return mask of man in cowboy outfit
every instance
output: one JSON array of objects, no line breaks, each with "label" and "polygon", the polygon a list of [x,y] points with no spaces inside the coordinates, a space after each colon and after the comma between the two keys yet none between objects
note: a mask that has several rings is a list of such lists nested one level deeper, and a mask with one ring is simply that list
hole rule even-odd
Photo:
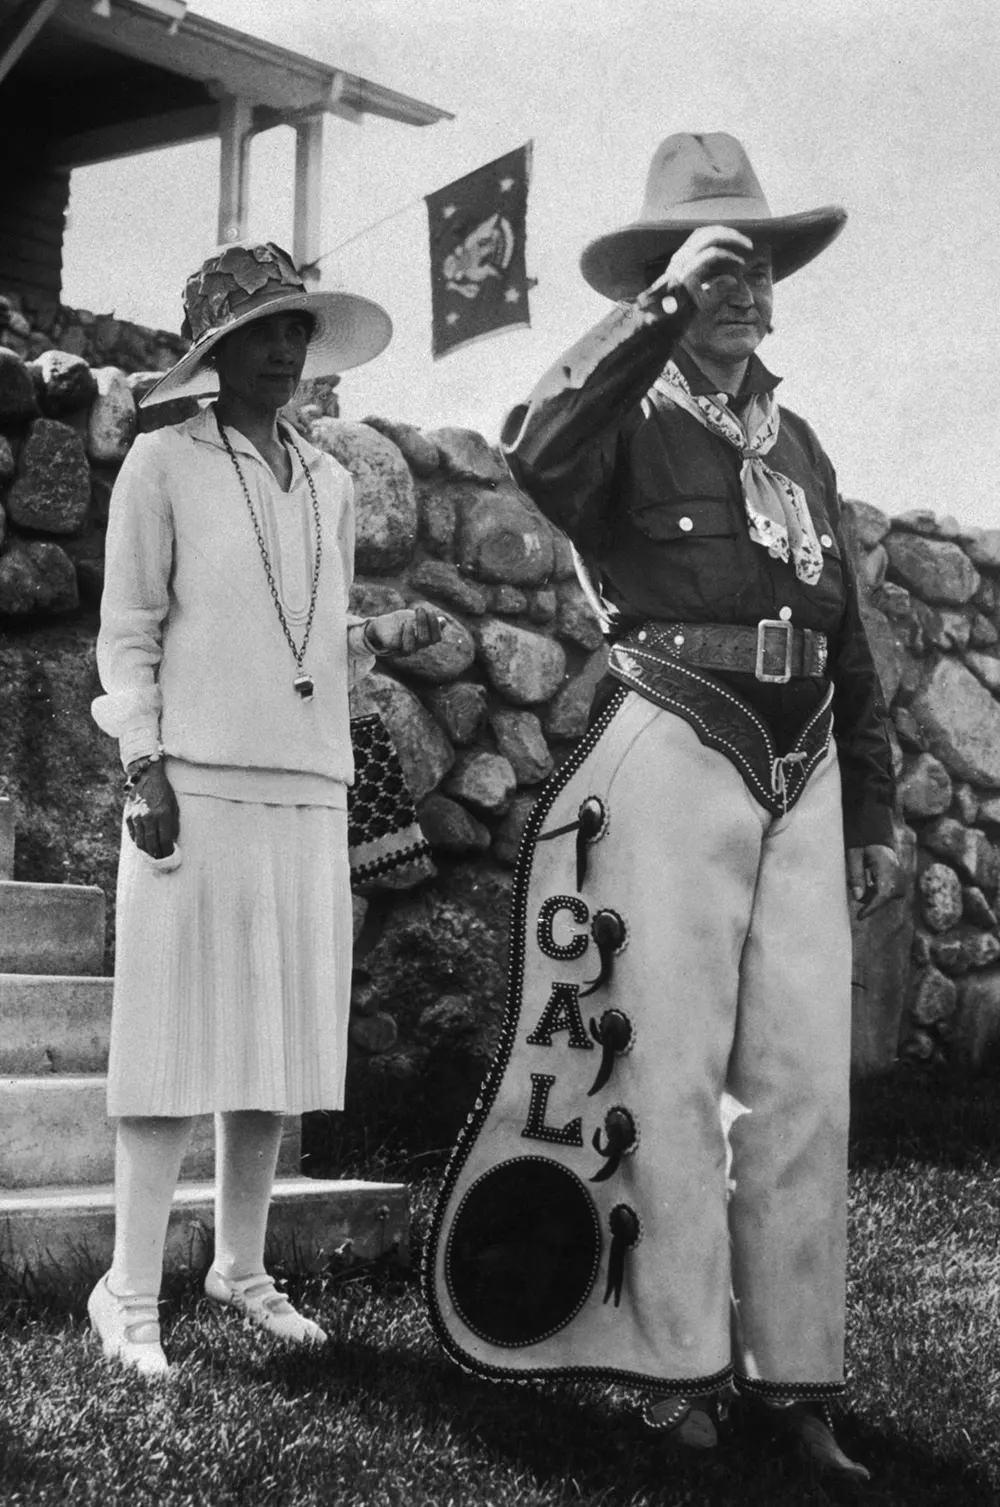
[{"label": "man in cowboy outfit", "polygon": [[[833,241],[847,218],[838,206],[774,217],[743,148],[731,135],[671,135],[654,154],[640,221],[588,244],[580,262],[586,281],[616,304],[547,374],[504,425],[503,448],[516,481],[573,543],[611,643],[611,687],[628,687],[604,741],[621,729],[604,861],[609,875],[617,852],[620,909],[628,917],[627,1006],[637,1019],[633,1074],[641,1075],[642,1031],[663,1033],[638,1112],[642,1141],[651,1163],[634,1278],[658,1260],[644,1336],[655,1330],[660,1378],[646,1420],[694,1448],[716,1443],[720,1395],[735,1385],[741,1412],[794,1442],[817,1467],[852,1478],[868,1475],[837,1446],[830,1407],[842,1395],[851,960],[847,891],[868,915],[896,894],[891,765],[881,693],[863,628],[832,466],[808,423],[776,402],[777,379],[755,355],[771,326],[773,283],[800,269]],[[736,1100],[728,1181],[719,1105]]]}]

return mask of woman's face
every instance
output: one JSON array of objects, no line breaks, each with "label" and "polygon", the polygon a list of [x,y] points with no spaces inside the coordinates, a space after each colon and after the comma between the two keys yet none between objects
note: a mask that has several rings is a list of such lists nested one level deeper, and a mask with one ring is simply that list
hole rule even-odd
[{"label": "woman's face", "polygon": [[309,315],[297,312],[283,312],[256,319],[220,339],[213,352],[221,393],[238,399],[254,409],[275,411],[290,401],[299,382],[314,324]]}]

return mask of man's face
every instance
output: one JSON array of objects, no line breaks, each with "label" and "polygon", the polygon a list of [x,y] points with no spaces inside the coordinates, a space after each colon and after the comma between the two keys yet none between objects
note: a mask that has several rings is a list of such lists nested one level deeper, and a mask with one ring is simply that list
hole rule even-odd
[{"label": "man's face", "polygon": [[769,329],[773,306],[773,290],[770,247],[755,246],[744,267],[724,272],[712,279],[704,292],[705,308],[697,309],[685,331],[682,342],[696,360],[701,359],[717,365],[733,365],[745,361],[757,348]]}]

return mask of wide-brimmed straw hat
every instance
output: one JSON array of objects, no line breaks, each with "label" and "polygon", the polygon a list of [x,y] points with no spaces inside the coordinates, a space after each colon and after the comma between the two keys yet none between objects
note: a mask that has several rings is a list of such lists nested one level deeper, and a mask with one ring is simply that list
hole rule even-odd
[{"label": "wide-brimmed straw hat", "polygon": [[187,281],[183,298],[185,315],[182,333],[193,341],[190,349],[141,399],[142,407],[186,396],[202,397],[218,392],[218,379],[205,358],[222,338],[255,319],[277,314],[303,311],[311,316],[313,326],[302,374],[304,378],[336,374],[371,360],[385,348],[392,336],[392,321],[383,307],[365,297],[344,292],[309,292],[289,255],[274,243],[235,243],[217,251]]},{"label": "wide-brimmed straw hat", "polygon": [[667,260],[695,228],[719,224],[731,227],[772,248],[773,276],[776,281],[798,270],[828,246],[844,226],[847,212],[835,205],[789,215],[773,216],[742,143],[726,133],[678,134],[667,137],[655,152],[648,175],[645,198],[638,221],[591,241],[580,258],[583,276],[596,290],[613,299],[634,297],[652,282],[651,264]]}]

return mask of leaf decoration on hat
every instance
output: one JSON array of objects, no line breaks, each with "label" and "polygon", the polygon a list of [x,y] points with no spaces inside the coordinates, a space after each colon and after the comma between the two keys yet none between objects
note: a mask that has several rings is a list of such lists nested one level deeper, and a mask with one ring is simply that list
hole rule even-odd
[{"label": "leaf decoration on hat", "polygon": [[205,261],[200,269],[187,280],[184,297],[185,313],[182,330],[183,336],[196,340],[209,331],[225,324],[246,301],[272,283],[302,289],[304,285],[291,257],[275,243],[269,242],[252,246],[235,244]]}]

